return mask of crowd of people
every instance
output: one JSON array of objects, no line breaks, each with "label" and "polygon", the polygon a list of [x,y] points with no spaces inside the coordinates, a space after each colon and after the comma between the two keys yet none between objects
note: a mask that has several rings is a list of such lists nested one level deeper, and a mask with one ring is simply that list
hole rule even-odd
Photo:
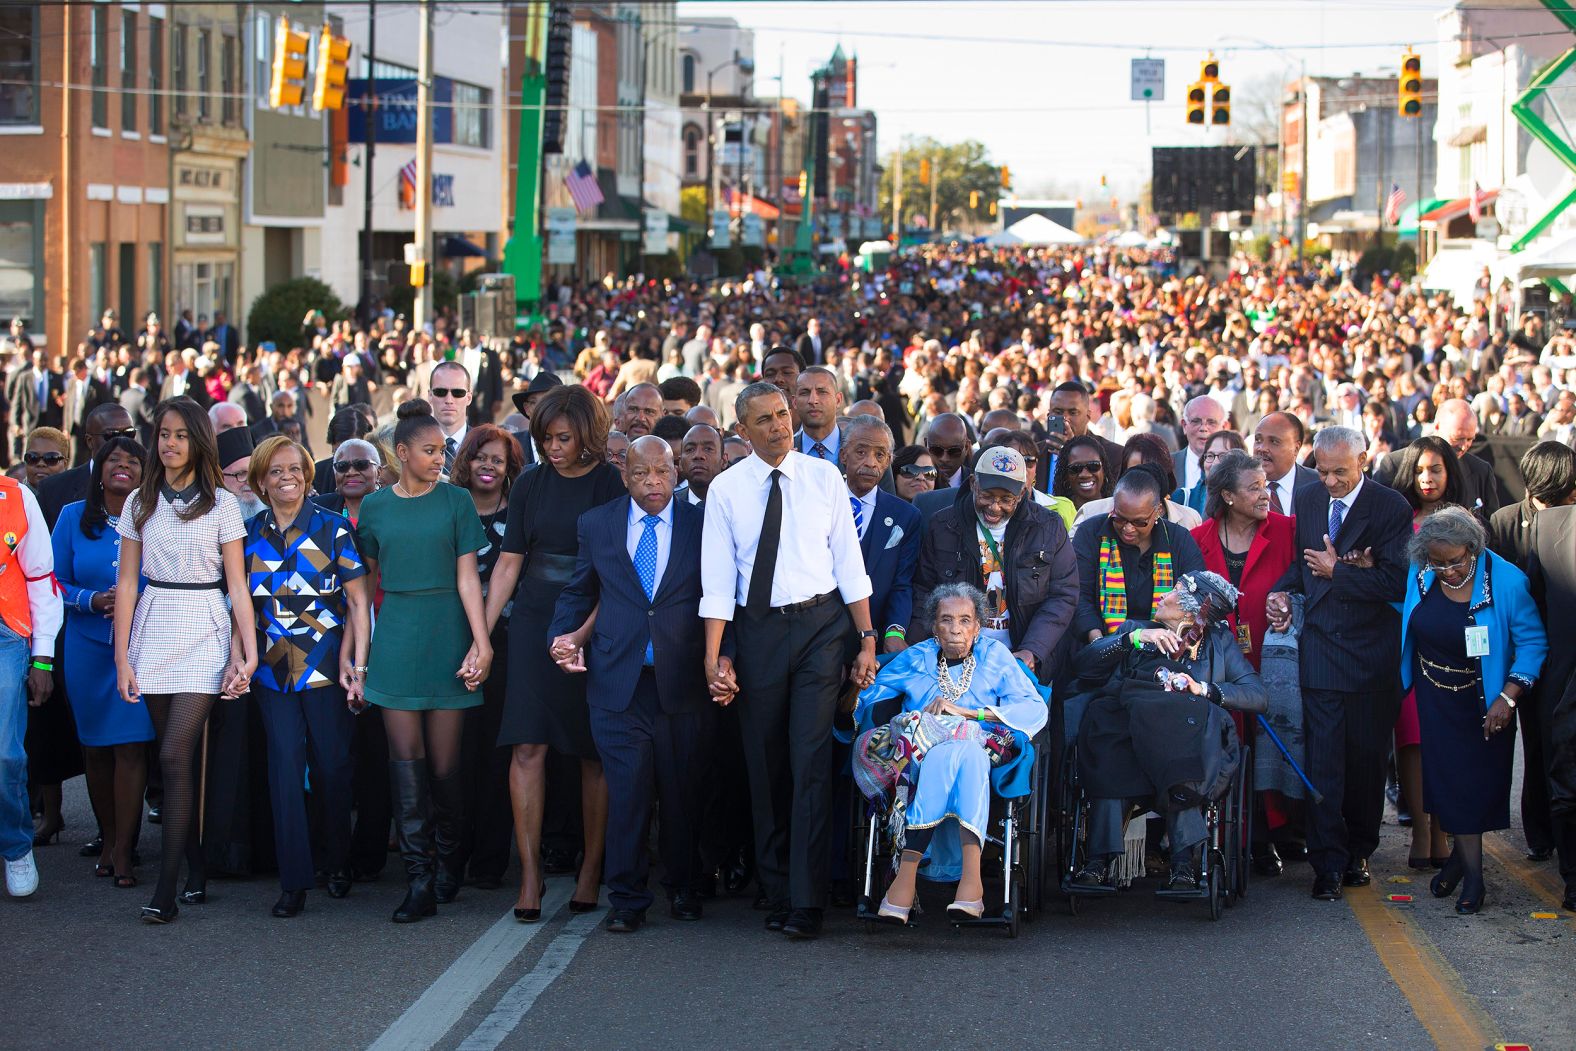
[{"label": "crowd of people", "polygon": [[[10,474],[0,480],[10,574],[0,567],[0,657],[16,672],[0,690],[0,846],[12,895],[37,888],[32,850],[60,840],[62,783],[85,771],[98,833],[81,851],[116,889],[138,887],[142,820],[163,825],[148,922],[205,902],[208,875],[278,871],[277,917],[299,916],[314,887],[341,898],[400,858],[406,879],[395,922],[421,921],[469,887],[500,889],[517,857],[516,919],[539,923],[548,875],[573,875],[572,911],[594,911],[605,886],[610,932],[639,930],[656,899],[646,843],[653,819],[669,915],[696,921],[716,895],[753,894],[769,930],[807,939],[854,896],[846,831],[850,791],[912,781],[906,833],[878,914],[906,923],[920,877],[958,881],[952,912],[977,918],[986,906],[980,866],[991,766],[1016,733],[1058,751],[1075,735],[1093,804],[1079,886],[1115,886],[1128,816],[1152,807],[1164,815],[1165,895],[1197,893],[1202,819],[1177,770],[1210,761],[1167,721],[1187,703],[1220,733],[1249,742],[1261,714],[1321,794],[1316,803],[1269,748],[1257,758],[1252,854],[1262,876],[1306,859],[1318,900],[1369,883],[1388,791],[1411,835],[1409,862],[1464,914],[1486,903],[1482,835],[1509,827],[1515,737],[1526,756],[1520,810],[1529,858],[1558,861],[1568,908],[1576,907],[1576,723],[1569,698],[1575,657],[1552,645],[1576,605],[1576,339],[1487,299],[1460,305],[1389,276],[1234,259],[1226,273],[1179,273],[1168,260],[1101,248],[1046,251],[937,246],[905,252],[872,273],[839,267],[799,285],[765,271],[713,284],[631,279],[552,287],[540,319],[504,344],[439,318],[420,331],[386,310],[362,324],[307,314],[297,346],[244,345],[224,322],[122,332],[112,311],[71,353],[52,356],[16,322],[3,346]],[[851,732],[883,700],[902,709],[887,726]],[[1170,710],[1137,688],[1162,677]]]}]

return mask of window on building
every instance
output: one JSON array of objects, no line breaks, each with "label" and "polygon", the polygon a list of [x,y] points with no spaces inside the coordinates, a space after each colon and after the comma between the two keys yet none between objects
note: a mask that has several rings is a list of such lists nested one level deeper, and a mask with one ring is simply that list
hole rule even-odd
[{"label": "window on building", "polygon": [[452,92],[452,140],[453,144],[484,148],[490,148],[491,93],[489,89],[454,81]]},{"label": "window on building", "polygon": [[148,128],[150,135],[162,135],[164,131],[164,101],[162,93],[164,85],[163,67],[164,61],[164,34],[165,24],[163,18],[149,18],[148,39],[148,73],[147,77],[148,91]]},{"label": "window on building", "polygon": [[117,285],[119,314],[122,323],[129,325],[144,313],[138,307],[136,296],[137,260],[137,245],[133,242],[124,242],[118,245],[118,270]]},{"label": "window on building", "polygon": [[163,244],[156,242],[149,242],[146,246],[147,274],[146,288],[147,292],[147,309],[164,315],[163,302]]},{"label": "window on building", "polygon": [[700,129],[693,125],[687,125],[684,130],[684,175],[686,179],[698,179],[701,174],[701,155],[703,147],[703,137]]},{"label": "window on building", "polygon": [[206,121],[211,118],[210,77],[210,32],[206,30],[198,30],[196,34],[196,52],[195,56],[197,107],[198,120]]},{"label": "window on building", "polygon": [[92,10],[90,28],[90,59],[92,71],[91,121],[94,128],[108,129],[108,41],[109,29],[108,12],[104,7],[96,5]]},{"label": "window on building", "polygon": [[254,68],[252,77],[255,105],[260,108],[268,107],[271,87],[272,71],[271,67],[274,29],[271,15],[265,12],[258,12],[254,18],[253,30],[254,50],[253,62]]},{"label": "window on building", "polygon": [[107,244],[101,242],[91,244],[89,253],[90,273],[89,293],[90,297],[90,313],[92,317],[100,317],[104,309],[109,305],[107,301]]},{"label": "window on building", "polygon": [[682,93],[694,93],[696,78],[696,60],[694,54],[686,53],[682,59]]},{"label": "window on building", "polygon": [[239,51],[237,37],[225,33],[221,39],[221,122],[227,126],[238,123],[239,108],[238,100]]},{"label": "window on building", "polygon": [[40,122],[38,84],[39,54],[39,4],[8,4],[0,8],[0,125],[36,125]]},{"label": "window on building", "polygon": [[121,129],[125,132],[137,132],[137,92],[136,88],[137,58],[137,13],[123,10],[121,14],[120,60],[121,114]]},{"label": "window on building", "polygon": [[30,200],[0,200],[0,318],[22,317],[35,336],[43,331],[43,202]]},{"label": "window on building", "polygon": [[178,24],[172,27],[171,38],[171,80],[173,93],[173,103],[172,110],[176,118],[184,118],[188,112],[188,104],[186,94],[188,90],[188,31],[186,27]]}]

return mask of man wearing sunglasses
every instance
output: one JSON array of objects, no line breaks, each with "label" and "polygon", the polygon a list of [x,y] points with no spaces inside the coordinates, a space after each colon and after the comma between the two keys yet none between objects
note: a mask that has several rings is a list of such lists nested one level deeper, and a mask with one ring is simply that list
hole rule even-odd
[{"label": "man wearing sunglasses", "polygon": [[45,480],[40,484],[37,495],[40,508],[51,530],[66,504],[86,499],[93,470],[93,461],[104,444],[114,438],[123,437],[139,440],[140,436],[128,412],[117,403],[100,404],[86,414],[81,428],[86,455],[79,465]]},{"label": "man wearing sunglasses", "polygon": [[434,416],[443,435],[445,448],[445,477],[451,472],[455,456],[468,430],[467,409],[471,401],[470,373],[458,361],[439,361],[431,371],[429,394]]}]

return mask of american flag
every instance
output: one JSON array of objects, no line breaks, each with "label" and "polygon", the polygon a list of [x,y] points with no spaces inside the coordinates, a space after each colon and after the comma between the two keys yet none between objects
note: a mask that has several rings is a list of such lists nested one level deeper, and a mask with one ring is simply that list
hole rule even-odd
[{"label": "american flag", "polygon": [[1397,184],[1393,184],[1391,192],[1386,201],[1384,215],[1384,221],[1391,225],[1397,225],[1399,221],[1401,210],[1406,200],[1406,194]]},{"label": "american flag", "polygon": [[1476,225],[1482,218],[1482,194],[1478,182],[1474,179],[1468,201],[1468,214],[1471,221]]},{"label": "american flag", "polygon": [[593,171],[585,161],[581,160],[565,178],[564,182],[578,211],[584,212],[594,209],[604,201],[604,197]]}]

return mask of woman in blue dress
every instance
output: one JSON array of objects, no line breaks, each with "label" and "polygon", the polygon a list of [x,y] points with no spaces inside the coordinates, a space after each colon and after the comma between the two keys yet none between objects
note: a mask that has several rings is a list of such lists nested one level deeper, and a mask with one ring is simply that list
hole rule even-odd
[{"label": "woman in blue dress", "polygon": [[69,660],[64,667],[67,694],[85,753],[89,799],[104,835],[102,852],[94,874],[114,877],[114,887],[126,889],[136,886],[132,858],[140,823],[146,779],[146,743],[155,737],[146,705],[123,704],[117,688],[112,640],[114,604],[119,566],[120,537],[116,525],[128,496],[140,485],[145,449],[133,439],[119,436],[106,443],[97,456],[86,500],[65,505],[52,534],[56,577],[62,593]]},{"label": "woman in blue dress", "polygon": [[927,612],[934,636],[901,652],[880,671],[875,682],[861,693],[854,716],[857,725],[874,705],[900,698],[902,709],[888,724],[864,734],[855,746],[856,776],[867,793],[900,764],[891,760],[901,755],[916,765],[919,773],[904,775],[914,785],[907,806],[900,867],[879,908],[880,917],[905,924],[915,899],[920,865],[928,857],[927,879],[958,879],[957,895],[948,912],[976,918],[983,914],[981,855],[991,796],[991,747],[1006,727],[1032,738],[1048,721],[1047,705],[1033,682],[1004,643],[980,635],[986,614],[984,595],[970,585],[954,584],[941,586],[930,594]]}]

